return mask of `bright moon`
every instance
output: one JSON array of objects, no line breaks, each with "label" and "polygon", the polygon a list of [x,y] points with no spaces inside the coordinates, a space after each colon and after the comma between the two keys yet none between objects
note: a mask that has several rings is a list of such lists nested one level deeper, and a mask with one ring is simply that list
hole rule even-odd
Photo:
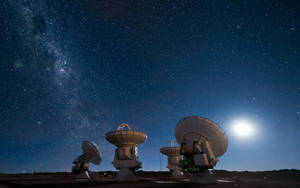
[{"label": "bright moon", "polygon": [[245,120],[237,120],[233,122],[232,127],[233,131],[235,135],[241,138],[248,138],[252,136],[253,136],[254,131],[254,127],[253,126],[249,121]]}]

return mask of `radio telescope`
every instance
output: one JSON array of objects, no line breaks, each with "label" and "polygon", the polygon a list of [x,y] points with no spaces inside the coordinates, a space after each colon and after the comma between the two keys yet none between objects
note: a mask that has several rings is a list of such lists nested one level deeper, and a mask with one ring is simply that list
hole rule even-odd
[{"label": "radio telescope", "polygon": [[218,162],[218,158],[226,152],[228,144],[228,140],[226,135],[223,129],[218,125],[214,122],[206,118],[198,116],[189,116],[180,120],[177,124],[175,130],[175,136],[177,140],[180,145],[180,154],[183,155],[183,159],[180,164],[185,174],[190,177],[190,181],[196,183],[205,184],[216,183],[216,179],[213,176],[208,169],[212,169],[216,164]]},{"label": "radio telescope", "polygon": [[[135,181],[136,179],[136,175],[135,177],[134,171],[142,167],[141,165],[142,163],[138,160],[138,156],[137,145],[142,144],[147,139],[147,135],[143,132],[132,130],[130,130],[130,126],[124,123],[120,125],[116,131],[112,131],[107,133],[106,135],[106,139],[111,143],[118,147],[115,151],[114,161],[112,162],[115,168],[120,170],[119,171],[117,175],[117,181]],[[127,129],[129,130],[124,130],[125,127],[129,128]]]},{"label": "radio telescope", "polygon": [[182,159],[180,155],[180,147],[172,146],[170,147],[164,147],[160,149],[160,152],[165,155],[168,156],[168,164],[167,168],[170,170],[172,178],[173,177],[177,177],[181,175],[182,175],[182,170],[179,166],[181,158]]},{"label": "radio telescope", "polygon": [[83,140],[82,145],[83,154],[81,155],[75,159],[73,161],[74,166],[72,168],[72,173],[83,175],[83,177],[91,178],[90,177],[88,173],[89,165],[90,162],[96,165],[100,165],[102,161],[102,157],[98,146],[93,142],[88,141],[84,141]]}]

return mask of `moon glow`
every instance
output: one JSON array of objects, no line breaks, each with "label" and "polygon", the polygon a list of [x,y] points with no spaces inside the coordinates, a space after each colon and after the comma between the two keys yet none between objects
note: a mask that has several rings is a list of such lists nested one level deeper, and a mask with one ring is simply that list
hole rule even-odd
[{"label": "moon glow", "polygon": [[254,125],[249,121],[244,119],[240,119],[235,121],[232,123],[232,131],[234,134],[236,136],[240,138],[246,139],[253,137],[255,132],[254,127]]}]

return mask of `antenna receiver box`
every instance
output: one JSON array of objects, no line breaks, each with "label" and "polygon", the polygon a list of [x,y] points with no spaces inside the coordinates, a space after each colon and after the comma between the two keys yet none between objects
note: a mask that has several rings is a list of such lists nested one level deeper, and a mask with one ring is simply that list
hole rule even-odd
[{"label": "antenna receiver box", "polygon": [[202,154],[197,154],[193,155],[194,161],[195,166],[202,166],[200,167],[210,166],[210,163],[209,163],[207,155],[204,153],[200,153]]}]

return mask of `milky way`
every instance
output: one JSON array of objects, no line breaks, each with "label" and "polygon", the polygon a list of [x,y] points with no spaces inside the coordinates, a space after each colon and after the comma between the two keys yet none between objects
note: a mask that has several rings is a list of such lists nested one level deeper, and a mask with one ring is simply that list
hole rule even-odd
[{"label": "milky way", "polygon": [[56,10],[47,7],[47,3],[42,1],[38,3],[28,1],[24,3],[20,3],[10,2],[12,7],[16,8],[17,18],[20,25],[17,31],[22,41],[22,45],[27,48],[30,52],[28,59],[21,59],[22,63],[24,60],[24,69],[28,69],[27,65],[30,61],[31,64],[38,64],[42,69],[36,70],[43,72],[50,76],[45,78],[36,78],[39,79],[49,79],[53,82],[51,86],[53,90],[50,90],[53,98],[59,101],[63,105],[62,110],[59,110],[57,116],[65,122],[55,129],[69,129],[72,137],[81,139],[82,132],[86,129],[91,129],[87,115],[82,112],[79,92],[82,92],[80,86],[84,80],[80,80],[80,72],[72,67],[72,61],[67,49],[56,35],[60,33],[64,28],[63,24],[59,24],[59,18],[55,17],[61,13]]},{"label": "milky way", "polygon": [[[94,118],[100,115],[96,112],[86,112],[87,105],[83,103],[81,99],[85,92],[80,86],[86,81],[81,79],[80,71],[73,67],[72,59],[67,47],[62,43],[66,41],[61,39],[61,33],[63,33],[65,25],[59,22],[61,13],[50,6],[47,2],[41,1],[37,3],[33,1],[26,1],[22,2],[14,1],[9,1],[8,5],[11,9],[14,16],[12,20],[16,26],[14,30],[18,39],[16,48],[20,49],[14,54],[15,61],[14,64],[19,63],[15,66],[15,71],[20,73],[25,71],[29,74],[34,74],[35,79],[42,83],[46,83],[45,88],[39,88],[46,90],[47,94],[45,98],[49,97],[54,102],[44,107],[49,109],[45,119],[41,118],[35,119],[35,123],[38,128],[33,128],[29,134],[34,137],[38,134],[43,134],[50,131],[51,134],[60,135],[64,135],[64,138],[58,142],[65,142],[69,144],[68,148],[80,153],[80,142],[85,139],[90,139],[99,135],[102,130],[104,130],[105,125],[103,123],[99,133],[99,123]],[[48,143],[49,151],[55,152],[60,146],[56,144]],[[23,140],[26,145],[34,144],[25,136]],[[47,119],[55,119],[57,122],[47,123]],[[68,165],[61,165],[69,168]],[[33,108],[33,112],[37,112]]]}]

